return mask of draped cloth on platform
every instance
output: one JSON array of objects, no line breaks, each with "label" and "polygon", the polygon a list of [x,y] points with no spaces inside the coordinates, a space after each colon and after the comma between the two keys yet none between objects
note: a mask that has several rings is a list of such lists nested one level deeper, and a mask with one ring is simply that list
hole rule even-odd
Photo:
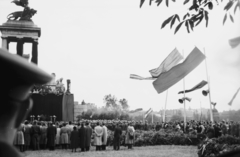
[{"label": "draped cloth on platform", "polygon": [[153,82],[153,85],[157,92],[160,93],[164,92],[166,90],[178,82],[186,76],[193,70],[205,59],[205,55],[196,47],[195,47],[185,60],[184,62],[177,65],[168,71],[161,74],[158,78],[158,79]]}]

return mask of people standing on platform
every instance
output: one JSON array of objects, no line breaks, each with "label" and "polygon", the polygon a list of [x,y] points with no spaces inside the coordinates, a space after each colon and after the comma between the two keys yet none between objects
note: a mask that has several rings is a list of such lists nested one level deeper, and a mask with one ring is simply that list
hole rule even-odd
[{"label": "people standing on platform", "polygon": [[103,138],[102,143],[102,150],[106,150],[107,141],[108,135],[108,130],[106,126],[105,127],[105,123],[102,123],[103,134],[102,138],[103,136],[102,140]]},{"label": "people standing on platform", "polygon": [[78,131],[79,133],[79,145],[81,149],[82,152],[86,151],[85,150],[85,146],[86,134],[86,130],[84,126],[84,123],[81,123],[81,126]]},{"label": "people standing on platform", "polygon": [[30,145],[31,141],[31,124],[30,126],[29,121],[26,120],[25,123],[24,129],[25,127],[24,136],[24,151],[29,150]]},{"label": "people standing on platform", "polygon": [[134,140],[135,130],[131,123],[130,122],[127,128],[126,135],[125,143],[128,145],[128,149],[133,149]]},{"label": "people standing on platform", "polygon": [[101,149],[102,143],[103,129],[102,127],[101,127],[99,122],[97,122],[97,124],[95,125],[97,125],[94,129],[94,135],[95,133],[94,138],[94,143],[96,147],[96,151],[100,151]]},{"label": "people standing on platform", "polygon": [[114,135],[113,144],[114,150],[119,150],[120,148],[120,142],[122,133],[122,129],[119,127],[119,123],[117,123],[114,131]]},{"label": "people standing on platform", "polygon": [[92,133],[92,129],[88,122],[86,122],[86,124],[85,131],[86,129],[85,134],[85,150],[88,151],[90,150],[91,141]]},{"label": "people standing on platform", "polygon": [[69,142],[68,132],[68,128],[66,127],[66,123],[63,123],[63,127],[62,125],[60,132],[61,139],[60,137],[61,141],[62,149],[67,149],[67,146]]},{"label": "people standing on platform", "polygon": [[42,126],[40,128],[40,148],[42,149],[46,149],[47,139],[47,128],[48,128],[44,122],[42,122]]},{"label": "people standing on platform", "polygon": [[47,129],[47,142],[49,150],[55,150],[55,140],[57,132],[57,130],[55,126],[54,127],[51,121],[49,124],[49,127]]},{"label": "people standing on platform", "polygon": [[31,129],[31,137],[33,146],[33,150],[39,150],[39,145],[40,131],[40,126],[37,125],[37,121],[34,121],[32,126]]},{"label": "people standing on platform", "polygon": [[76,127],[74,125],[73,130],[71,133],[70,139],[71,137],[70,141],[71,139],[71,145],[72,153],[73,151],[76,152],[76,150],[79,145],[79,132],[78,132]]}]

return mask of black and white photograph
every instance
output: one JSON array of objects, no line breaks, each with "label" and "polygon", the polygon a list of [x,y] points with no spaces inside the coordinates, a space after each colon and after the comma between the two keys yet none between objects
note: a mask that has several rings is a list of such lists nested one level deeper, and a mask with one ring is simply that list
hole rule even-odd
[{"label": "black and white photograph", "polygon": [[0,0],[0,100],[0,157],[127,157],[240,157],[240,4],[240,0],[65,0]]}]

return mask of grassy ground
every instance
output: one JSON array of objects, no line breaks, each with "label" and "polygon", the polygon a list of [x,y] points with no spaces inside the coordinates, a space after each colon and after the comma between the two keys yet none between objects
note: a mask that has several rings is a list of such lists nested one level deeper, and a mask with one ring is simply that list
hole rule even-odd
[{"label": "grassy ground", "polygon": [[150,146],[148,147],[134,147],[134,149],[133,150],[129,150],[125,147],[121,147],[121,150],[117,151],[112,151],[112,147],[108,147],[106,151],[100,151],[96,152],[94,147],[92,147],[90,152],[80,152],[80,149],[77,150],[77,152],[72,153],[70,149],[66,150],[56,149],[58,150],[52,151],[47,150],[35,151],[28,151],[24,153],[24,157],[80,157],[78,156],[85,157],[197,157],[197,147],[191,146]]}]

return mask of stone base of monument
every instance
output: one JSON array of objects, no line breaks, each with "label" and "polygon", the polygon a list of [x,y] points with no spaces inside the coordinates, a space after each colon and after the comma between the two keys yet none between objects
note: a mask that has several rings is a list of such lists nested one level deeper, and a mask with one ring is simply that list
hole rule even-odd
[{"label": "stone base of monument", "polygon": [[31,117],[29,117],[33,115],[35,116],[35,120],[38,120],[38,118],[36,117],[40,116],[42,117],[39,120],[45,121],[54,121],[52,118],[53,116],[57,116],[56,117],[55,121],[72,121],[74,120],[74,95],[72,94],[62,94],[64,95],[48,94],[44,95],[38,94],[32,94],[32,96],[31,96],[34,102],[32,110],[29,114],[27,119],[31,121]]}]

